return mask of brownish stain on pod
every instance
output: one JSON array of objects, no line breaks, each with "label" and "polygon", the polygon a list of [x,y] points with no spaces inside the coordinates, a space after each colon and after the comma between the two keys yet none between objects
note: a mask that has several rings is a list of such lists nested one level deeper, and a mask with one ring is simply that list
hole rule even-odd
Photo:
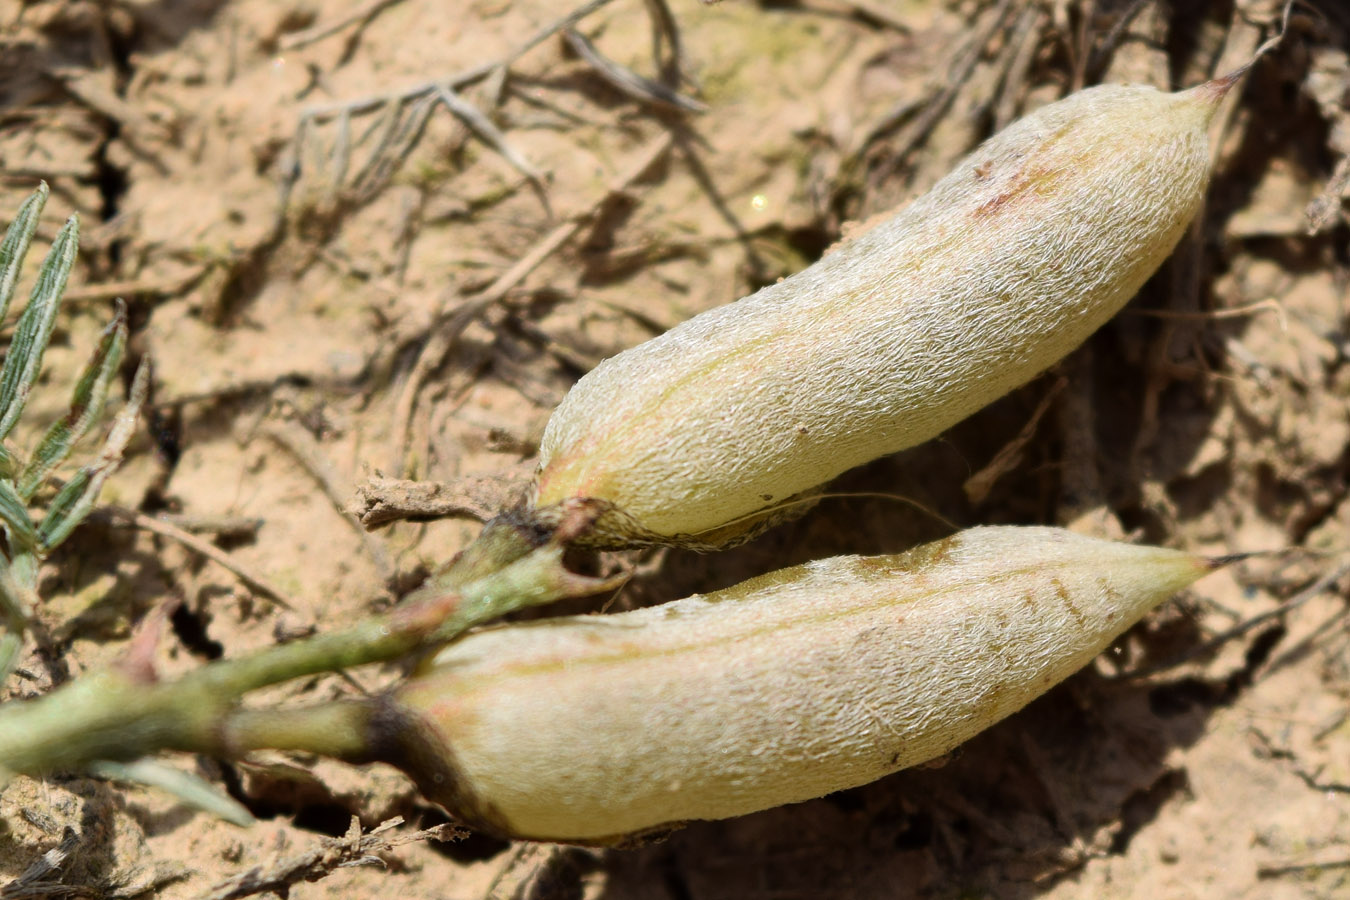
[{"label": "brownish stain on pod", "polygon": [[515,837],[603,843],[682,821],[731,817],[863,784],[939,756],[1023,706],[1085,664],[1148,610],[1213,568],[1209,561],[1183,552],[1100,541],[1053,528],[1004,526],[973,529],[898,556],[832,558],[772,573],[720,592],[618,615],[550,619],[481,632],[454,643],[385,702],[395,732],[412,735],[426,766],[410,765],[406,752],[397,760],[416,777],[423,791],[469,823]]},{"label": "brownish stain on pod", "polygon": [[609,505],[590,541],[610,545],[653,542],[716,546],[747,530],[759,513],[870,460],[927,440],[1046,369],[1071,351],[1124,305],[1168,255],[1201,205],[1210,170],[1206,126],[1232,80],[1220,79],[1187,91],[1168,94],[1146,86],[1101,85],[1039,109],[987,141],[925,195],[893,217],[800,273],[732,304],[701,314],[657,338],[605,361],[579,381],[550,418],[542,443],[533,503],[542,522],[558,503],[582,497]]}]

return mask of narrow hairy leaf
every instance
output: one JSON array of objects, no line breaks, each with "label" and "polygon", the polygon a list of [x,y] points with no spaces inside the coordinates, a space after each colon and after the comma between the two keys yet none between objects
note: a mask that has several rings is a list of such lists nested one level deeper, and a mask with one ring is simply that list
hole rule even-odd
[{"label": "narrow hairy leaf", "polygon": [[3,524],[9,537],[12,551],[15,544],[26,550],[30,550],[38,545],[37,531],[28,513],[25,502],[16,491],[13,483],[6,479],[0,479],[0,520]]},{"label": "narrow hairy leaf", "polygon": [[0,246],[0,319],[7,312],[18,275],[37,225],[40,214],[49,195],[49,187],[43,182],[35,192],[24,202],[7,231],[4,239]]},{"label": "narrow hairy leaf", "polygon": [[182,801],[238,826],[247,827],[255,823],[255,819],[243,805],[192,773],[150,760],[139,760],[128,763],[99,761],[90,765],[90,771],[97,776],[115,780],[137,783],[161,789],[176,796]]},{"label": "narrow hairy leaf", "polygon": [[[22,648],[23,640],[21,635],[12,631],[6,631],[0,638],[0,684],[4,683],[17,665],[19,652]],[[0,768],[0,788],[4,787],[8,779],[8,773]]]},{"label": "narrow hairy leaf", "polygon": [[11,570],[7,560],[0,554],[0,618],[4,618],[10,631],[19,630],[13,627],[17,624],[20,628],[31,614],[32,606],[28,592],[21,587]]},{"label": "narrow hairy leaf", "polygon": [[[0,685],[4,684],[12,672],[22,648],[27,625],[36,602],[36,593],[27,574],[35,571],[30,565],[34,560],[30,555],[21,551],[15,555],[19,563],[13,566],[0,555],[0,618],[3,622],[3,632],[0,636]],[[4,772],[0,769],[0,788],[3,788]]]},{"label": "narrow hairy leaf", "polygon": [[0,444],[0,478],[12,479],[18,471],[21,464],[7,448]]},{"label": "narrow hairy leaf", "polygon": [[123,354],[128,334],[126,306],[119,301],[115,317],[105,329],[94,353],[74,390],[68,413],[49,428],[18,481],[17,491],[25,501],[29,499],[53,469],[65,460],[74,446],[101,415],[111,381],[116,376]]},{"label": "narrow hairy leaf", "polygon": [[0,558],[0,614],[8,619],[12,630],[21,630],[31,616],[38,600],[35,584],[38,562],[32,554],[22,551],[12,552],[14,558],[7,562]]},{"label": "narrow hairy leaf", "polygon": [[55,318],[75,257],[78,244],[78,216],[72,216],[57,237],[44,261],[26,308],[20,317],[0,375],[0,438],[7,436],[21,413],[41,365],[43,355],[50,340]]},{"label": "narrow hairy leaf", "polygon": [[123,452],[133,434],[148,391],[150,368],[148,360],[144,360],[137,370],[126,406],[116,418],[98,458],[93,462],[81,468],[60,490],[48,508],[48,513],[38,529],[39,548],[43,553],[47,553],[64,541],[91,511],[104,483],[121,462]]}]

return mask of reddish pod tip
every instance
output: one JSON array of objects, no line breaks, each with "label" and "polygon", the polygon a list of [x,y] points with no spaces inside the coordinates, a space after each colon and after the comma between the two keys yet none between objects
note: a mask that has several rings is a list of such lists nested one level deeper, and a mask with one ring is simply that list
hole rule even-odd
[{"label": "reddish pod tip", "polygon": [[1205,121],[1209,121],[1217,111],[1221,102],[1233,87],[1238,83],[1251,67],[1250,62],[1223,76],[1213,79],[1181,92],[1175,96],[1186,101],[1187,106],[1194,106],[1201,114]]},{"label": "reddish pod tip", "polygon": [[1238,83],[1251,67],[1252,63],[1249,62],[1225,75],[1197,86],[1196,91],[1210,97],[1216,104],[1225,97],[1231,88]]}]

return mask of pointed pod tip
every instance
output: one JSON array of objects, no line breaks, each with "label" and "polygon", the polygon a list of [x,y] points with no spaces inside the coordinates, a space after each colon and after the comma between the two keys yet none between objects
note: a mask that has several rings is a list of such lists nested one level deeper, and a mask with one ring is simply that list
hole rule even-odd
[{"label": "pointed pod tip", "polygon": [[1203,558],[1203,563],[1209,571],[1215,571],[1233,564],[1250,559],[1279,553],[1284,551],[1259,550],[1221,555],[1221,556]]},{"label": "pointed pod tip", "polygon": [[1248,63],[1226,74],[1177,93],[1172,96],[1182,102],[1182,106],[1201,116],[1205,124],[1212,120],[1222,101],[1252,66]]},{"label": "pointed pod tip", "polygon": [[1194,91],[1210,94],[1215,104],[1252,68],[1254,64],[1264,56],[1278,48],[1290,30],[1290,18],[1296,5],[1304,6],[1310,11],[1317,15],[1317,9],[1302,0],[1285,0],[1279,31],[1256,48],[1247,62],[1228,74],[1199,86]]},{"label": "pointed pod tip", "polygon": [[1250,62],[1239,67],[1228,74],[1212,80],[1205,84],[1209,89],[1220,97],[1224,96],[1253,66]]},{"label": "pointed pod tip", "polygon": [[1249,62],[1225,75],[1201,84],[1187,92],[1199,99],[1203,99],[1216,106],[1242,78],[1249,70],[1253,64]]}]

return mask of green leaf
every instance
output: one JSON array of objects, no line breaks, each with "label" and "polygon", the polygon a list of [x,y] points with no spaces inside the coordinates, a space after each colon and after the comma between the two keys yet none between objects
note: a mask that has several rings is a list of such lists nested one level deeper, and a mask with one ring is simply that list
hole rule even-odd
[{"label": "green leaf", "polygon": [[38,600],[36,588],[37,559],[30,554],[21,551],[14,554],[15,560],[6,563],[0,555],[0,616],[7,620],[11,630],[21,632],[32,615]]},{"label": "green leaf", "polygon": [[72,448],[84,435],[101,414],[112,379],[116,376],[128,335],[126,306],[119,300],[114,319],[105,329],[94,353],[74,390],[68,413],[50,427],[18,481],[18,493],[25,501],[29,500],[51,471],[68,457]]},{"label": "green leaf", "polygon": [[[25,633],[36,602],[36,593],[24,573],[36,571],[28,565],[34,561],[30,555],[21,552],[16,554],[19,572],[0,554],[0,618],[3,622],[3,632],[0,636],[0,686],[4,685],[13,670],[23,646]],[[3,772],[0,770],[0,787],[3,783]]]},{"label": "green leaf", "polygon": [[[19,654],[23,646],[23,635],[12,631],[6,631],[0,638],[0,684],[5,683],[13,672],[19,661]],[[5,785],[7,772],[0,768],[0,789]]]},{"label": "green leaf", "polygon": [[0,443],[0,478],[12,479],[17,473],[20,467],[19,461],[15,458],[11,452]]},{"label": "green leaf", "polygon": [[24,202],[7,231],[4,239],[0,246],[0,319],[7,312],[22,264],[36,229],[39,217],[49,194],[49,187],[43,182],[33,194]]},{"label": "green leaf", "polygon": [[25,550],[31,550],[39,545],[39,540],[37,530],[28,513],[25,502],[18,494],[11,481],[0,479],[0,519],[9,535],[12,550],[15,543]]},{"label": "green leaf", "polygon": [[238,826],[247,827],[257,822],[244,806],[196,775],[152,760],[138,760],[127,763],[97,761],[90,764],[88,769],[95,775],[109,779],[142,784],[167,791],[185,802]]},{"label": "green leaf", "polygon": [[0,375],[0,440],[8,434],[21,413],[41,365],[42,358],[51,337],[55,319],[75,257],[78,244],[78,216],[72,216],[58,235],[43,263],[27,307],[20,317]]},{"label": "green leaf", "polygon": [[49,506],[46,517],[38,528],[39,551],[43,554],[48,553],[66,539],[91,511],[103,484],[121,462],[122,455],[133,434],[148,392],[150,372],[148,357],[138,367],[126,406],[115,420],[98,459],[80,469],[73,478],[64,485]]}]

